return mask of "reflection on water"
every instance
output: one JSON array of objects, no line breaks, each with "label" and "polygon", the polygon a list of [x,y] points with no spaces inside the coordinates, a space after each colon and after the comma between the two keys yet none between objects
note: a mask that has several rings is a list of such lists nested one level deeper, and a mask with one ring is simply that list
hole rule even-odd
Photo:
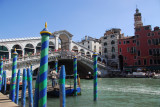
[{"label": "reflection on water", "polygon": [[[160,79],[151,79],[145,78],[147,79],[139,78],[102,78],[104,79],[99,78],[98,81],[98,98],[97,102],[94,102],[93,99],[93,80],[82,80],[81,78],[82,95],[77,97],[71,96],[66,98],[66,107],[160,107]],[[59,98],[48,98],[48,102],[47,103],[48,107],[59,107]]]}]

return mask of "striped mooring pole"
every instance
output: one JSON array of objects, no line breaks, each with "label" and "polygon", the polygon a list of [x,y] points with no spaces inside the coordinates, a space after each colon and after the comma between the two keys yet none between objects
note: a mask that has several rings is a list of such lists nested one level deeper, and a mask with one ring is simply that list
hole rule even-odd
[{"label": "striped mooring pole", "polygon": [[55,64],[55,71],[58,72],[58,61],[56,57]]},{"label": "striped mooring pole", "polygon": [[94,71],[94,92],[93,90],[94,96],[94,101],[98,100],[97,99],[97,53],[95,51],[93,55],[94,61],[94,67],[93,65]]},{"label": "striped mooring pole", "polygon": [[2,87],[2,91],[3,93],[4,85],[4,75],[5,75],[3,70],[2,77],[2,85],[1,89]]},{"label": "striped mooring pole", "polygon": [[30,68],[31,77],[33,74],[32,67],[33,65],[31,63]]},{"label": "striped mooring pole", "polygon": [[77,58],[78,57],[74,56],[73,66],[74,76],[74,96],[77,96]]},{"label": "striped mooring pole", "polygon": [[21,102],[21,107],[25,107],[26,99],[26,94],[27,80],[27,76],[26,69],[23,69],[23,80],[22,89]]},{"label": "striped mooring pole", "polygon": [[33,107],[33,100],[32,87],[32,78],[31,73],[29,67],[27,70],[27,77],[28,83],[28,87],[29,101],[29,107]]},{"label": "striped mooring pole", "polygon": [[49,43],[49,37],[51,34],[52,33],[48,31],[47,27],[47,23],[45,23],[45,27],[40,33],[42,37],[41,40],[41,52],[40,65],[39,80],[39,94],[38,107],[46,107],[47,105],[47,82],[48,66],[48,59]]},{"label": "striped mooring pole", "polygon": [[17,74],[16,87],[16,94],[15,103],[18,104],[19,96],[19,88],[20,76],[20,69],[19,69]]},{"label": "striped mooring pole", "polygon": [[13,54],[12,70],[12,75],[10,83],[10,93],[9,97],[14,103],[15,97],[15,90],[16,80],[16,76],[17,62],[17,57],[18,53],[16,51],[16,47],[15,50],[12,54]]},{"label": "striped mooring pole", "polygon": [[39,93],[39,82],[38,84],[39,80],[39,75],[37,75],[36,84],[35,82],[35,87],[34,100],[34,107],[38,107],[38,103]]},{"label": "striped mooring pole", "polygon": [[60,107],[65,107],[66,98],[65,85],[65,74],[66,76],[65,71],[65,67],[63,64],[61,67],[59,81],[59,85],[60,91],[59,89],[60,103]]},{"label": "striped mooring pole", "polygon": [[5,95],[6,91],[6,71],[3,71],[3,83],[4,81],[3,88],[3,92]]},{"label": "striped mooring pole", "polygon": [[2,78],[3,66],[3,59],[1,55],[0,64],[0,93],[2,89]]}]

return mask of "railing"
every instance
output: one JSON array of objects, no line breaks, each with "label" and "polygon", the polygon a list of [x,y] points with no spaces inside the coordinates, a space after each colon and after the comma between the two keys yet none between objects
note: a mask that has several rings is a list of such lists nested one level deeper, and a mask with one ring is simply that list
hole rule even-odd
[{"label": "railing", "polygon": [[[26,56],[22,57],[18,57],[17,60],[17,62],[20,62],[30,60],[36,59],[40,58],[40,54],[35,54],[37,55]],[[9,59],[7,59],[3,61],[5,65],[6,64],[12,63],[13,58]],[[52,53],[50,53],[48,54],[49,58],[51,56],[53,56],[59,53],[60,52],[56,52]]]},{"label": "railing", "polygon": [[[54,53],[49,53],[48,58],[55,56],[61,56],[58,58],[63,59],[74,59],[72,58],[76,55],[78,60],[87,61],[85,62],[93,63],[93,58],[82,55],[80,53],[69,51],[65,51],[61,50],[63,51],[52,52]],[[17,63],[25,61],[27,61],[25,62],[29,61],[36,59],[34,60],[39,59],[40,59],[40,54],[35,54],[37,55],[33,55],[26,57],[18,57],[17,62]],[[11,64],[12,64],[12,59],[13,61],[12,57],[11,59],[6,60],[5,59],[4,64],[8,64],[6,65]],[[103,63],[98,61],[97,64],[102,67],[106,68],[106,65]]]},{"label": "railing", "polygon": [[82,47],[91,52],[95,52],[91,50],[80,44],[73,41],[71,42]]}]

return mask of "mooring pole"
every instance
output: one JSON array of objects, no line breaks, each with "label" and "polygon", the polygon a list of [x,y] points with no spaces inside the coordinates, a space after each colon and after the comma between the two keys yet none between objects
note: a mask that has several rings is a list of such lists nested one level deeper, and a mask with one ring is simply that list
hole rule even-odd
[{"label": "mooring pole", "polygon": [[73,66],[74,70],[73,68],[74,74],[74,96],[77,96],[77,58],[78,57],[74,56]]},{"label": "mooring pole", "polygon": [[94,96],[94,101],[98,100],[97,99],[97,53],[95,51],[93,55],[94,61],[94,67],[93,65],[94,71],[94,92],[93,90]]},{"label": "mooring pole", "polygon": [[34,107],[38,107],[38,103],[39,93],[39,82],[38,84],[39,80],[39,75],[38,73],[35,85],[35,89],[34,98]]},{"label": "mooring pole", "polygon": [[16,87],[16,94],[15,103],[18,104],[19,96],[19,87],[20,75],[20,69],[19,69],[17,74]]},{"label": "mooring pole", "polygon": [[16,76],[17,62],[17,57],[18,53],[16,51],[16,47],[15,50],[12,54],[13,54],[13,58],[12,69],[12,77],[10,83],[10,93],[9,97],[14,103],[15,99],[15,88],[16,80]]},{"label": "mooring pole", "polygon": [[58,72],[58,61],[56,57],[55,64],[55,71]]},{"label": "mooring pole", "polygon": [[3,92],[5,95],[6,91],[6,71],[4,71],[4,90]]},{"label": "mooring pole", "polygon": [[31,77],[33,75],[32,66],[32,65],[31,63],[30,69]]},{"label": "mooring pole", "polygon": [[0,92],[2,89],[2,78],[3,66],[3,59],[1,55],[0,64]]},{"label": "mooring pole", "polygon": [[63,65],[62,64],[60,72],[59,85],[60,91],[59,89],[60,93],[59,91],[60,101],[60,107],[65,107],[66,94],[65,89],[65,66]]},{"label": "mooring pole", "polygon": [[31,73],[29,67],[27,70],[27,77],[28,83],[28,87],[29,101],[29,107],[33,107],[33,100],[32,87],[32,78]]},{"label": "mooring pole", "polygon": [[47,105],[47,82],[48,66],[48,58],[49,42],[49,36],[52,34],[48,31],[47,27],[47,23],[45,23],[45,27],[40,33],[42,37],[41,40],[41,54],[40,65],[39,80],[39,99],[38,104],[39,102],[38,106],[41,107],[46,107]]},{"label": "mooring pole", "polygon": [[1,91],[3,94],[4,90],[4,78],[5,80],[4,76],[5,74],[3,70],[2,77],[2,84]]},{"label": "mooring pole", "polygon": [[23,82],[22,89],[21,102],[21,107],[25,107],[26,99],[26,94],[27,80],[27,76],[26,69],[23,69]]}]

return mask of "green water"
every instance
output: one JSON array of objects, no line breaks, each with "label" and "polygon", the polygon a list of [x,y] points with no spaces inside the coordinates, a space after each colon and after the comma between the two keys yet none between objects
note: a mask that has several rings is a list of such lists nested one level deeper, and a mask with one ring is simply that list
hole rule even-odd
[{"label": "green water", "polygon": [[[93,80],[81,80],[82,95],[76,97],[72,96],[66,98],[66,107],[160,107],[160,79],[148,79],[138,78],[140,79],[134,78],[102,78],[104,79],[99,78],[98,81],[98,100],[96,101],[97,102],[93,101]],[[48,107],[59,107],[60,104],[58,103],[60,102],[59,98],[48,98],[47,101],[48,99],[47,103]]]}]

